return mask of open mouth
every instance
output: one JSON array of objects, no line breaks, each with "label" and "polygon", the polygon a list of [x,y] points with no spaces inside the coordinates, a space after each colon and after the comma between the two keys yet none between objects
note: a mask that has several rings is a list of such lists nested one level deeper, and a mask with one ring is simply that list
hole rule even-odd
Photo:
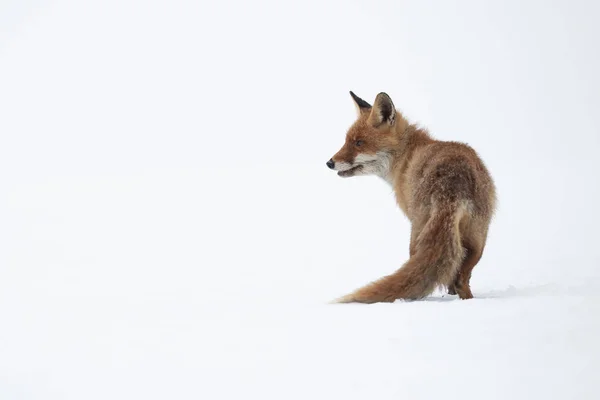
[{"label": "open mouth", "polygon": [[338,171],[338,176],[342,177],[346,177],[353,176],[356,172],[360,171],[363,167],[363,165],[358,165],[356,166],[351,168],[347,170],[342,171]]}]

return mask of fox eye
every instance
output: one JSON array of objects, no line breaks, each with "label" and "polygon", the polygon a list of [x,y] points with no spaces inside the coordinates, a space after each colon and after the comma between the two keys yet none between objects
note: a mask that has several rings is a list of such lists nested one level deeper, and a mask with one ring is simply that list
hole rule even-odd
[{"label": "fox eye", "polygon": [[355,143],[356,146],[359,147],[364,144],[364,141],[362,140],[356,140]]}]

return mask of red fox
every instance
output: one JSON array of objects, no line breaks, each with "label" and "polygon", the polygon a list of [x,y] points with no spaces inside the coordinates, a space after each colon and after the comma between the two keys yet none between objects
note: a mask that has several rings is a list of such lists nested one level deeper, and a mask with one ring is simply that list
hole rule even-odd
[{"label": "red fox", "polygon": [[358,117],[347,133],[344,146],[325,164],[343,178],[364,175],[376,175],[388,182],[393,188],[398,206],[412,223],[409,250],[410,259],[398,270],[334,301],[336,303],[364,303],[393,302],[398,299],[416,300],[427,296],[439,287],[447,289],[449,294],[457,294],[461,300],[473,298],[470,286],[471,272],[481,258],[486,242],[489,228],[496,206],[496,188],[488,170],[476,152],[464,143],[434,140],[427,130],[410,123],[395,107],[390,97],[382,92],[376,96],[373,106],[350,91],[357,109]]}]

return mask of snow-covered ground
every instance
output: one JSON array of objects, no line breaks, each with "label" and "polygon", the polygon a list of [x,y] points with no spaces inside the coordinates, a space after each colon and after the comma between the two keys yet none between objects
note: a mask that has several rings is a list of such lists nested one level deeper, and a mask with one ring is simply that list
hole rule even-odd
[{"label": "snow-covered ground", "polygon": [[[465,399],[596,399],[599,392],[600,256],[597,250],[600,196],[598,111],[600,103],[598,6],[591,2],[484,2],[404,1],[342,2],[302,1],[151,2],[127,0],[94,2],[15,0],[0,5],[0,400],[161,399]],[[474,271],[472,287],[476,298],[465,302],[439,292],[424,301],[368,305],[334,305],[327,302],[395,269],[408,258],[409,225],[396,206],[390,188],[375,178],[339,179],[324,163],[337,150],[354,115],[348,89],[371,101],[378,91],[386,91],[409,117],[428,126],[437,138],[466,141],[478,149],[498,183],[499,207],[484,256]]]}]

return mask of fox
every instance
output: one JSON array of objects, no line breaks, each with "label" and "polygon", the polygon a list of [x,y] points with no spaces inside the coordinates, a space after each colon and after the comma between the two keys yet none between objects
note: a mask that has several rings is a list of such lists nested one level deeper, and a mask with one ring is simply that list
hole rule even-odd
[{"label": "fox", "polygon": [[425,127],[411,122],[397,109],[389,95],[383,91],[377,94],[372,105],[350,91],[357,113],[356,119],[347,131],[343,147],[326,162],[326,166],[343,178],[370,175],[379,176],[392,187],[397,204],[410,223],[409,259],[396,271],[332,301],[332,303],[390,303],[400,299],[408,301],[423,299],[438,288],[464,300],[473,298],[470,283],[473,270],[482,257],[497,202],[496,187],[488,169],[477,152],[468,144],[456,141],[436,140]]}]

